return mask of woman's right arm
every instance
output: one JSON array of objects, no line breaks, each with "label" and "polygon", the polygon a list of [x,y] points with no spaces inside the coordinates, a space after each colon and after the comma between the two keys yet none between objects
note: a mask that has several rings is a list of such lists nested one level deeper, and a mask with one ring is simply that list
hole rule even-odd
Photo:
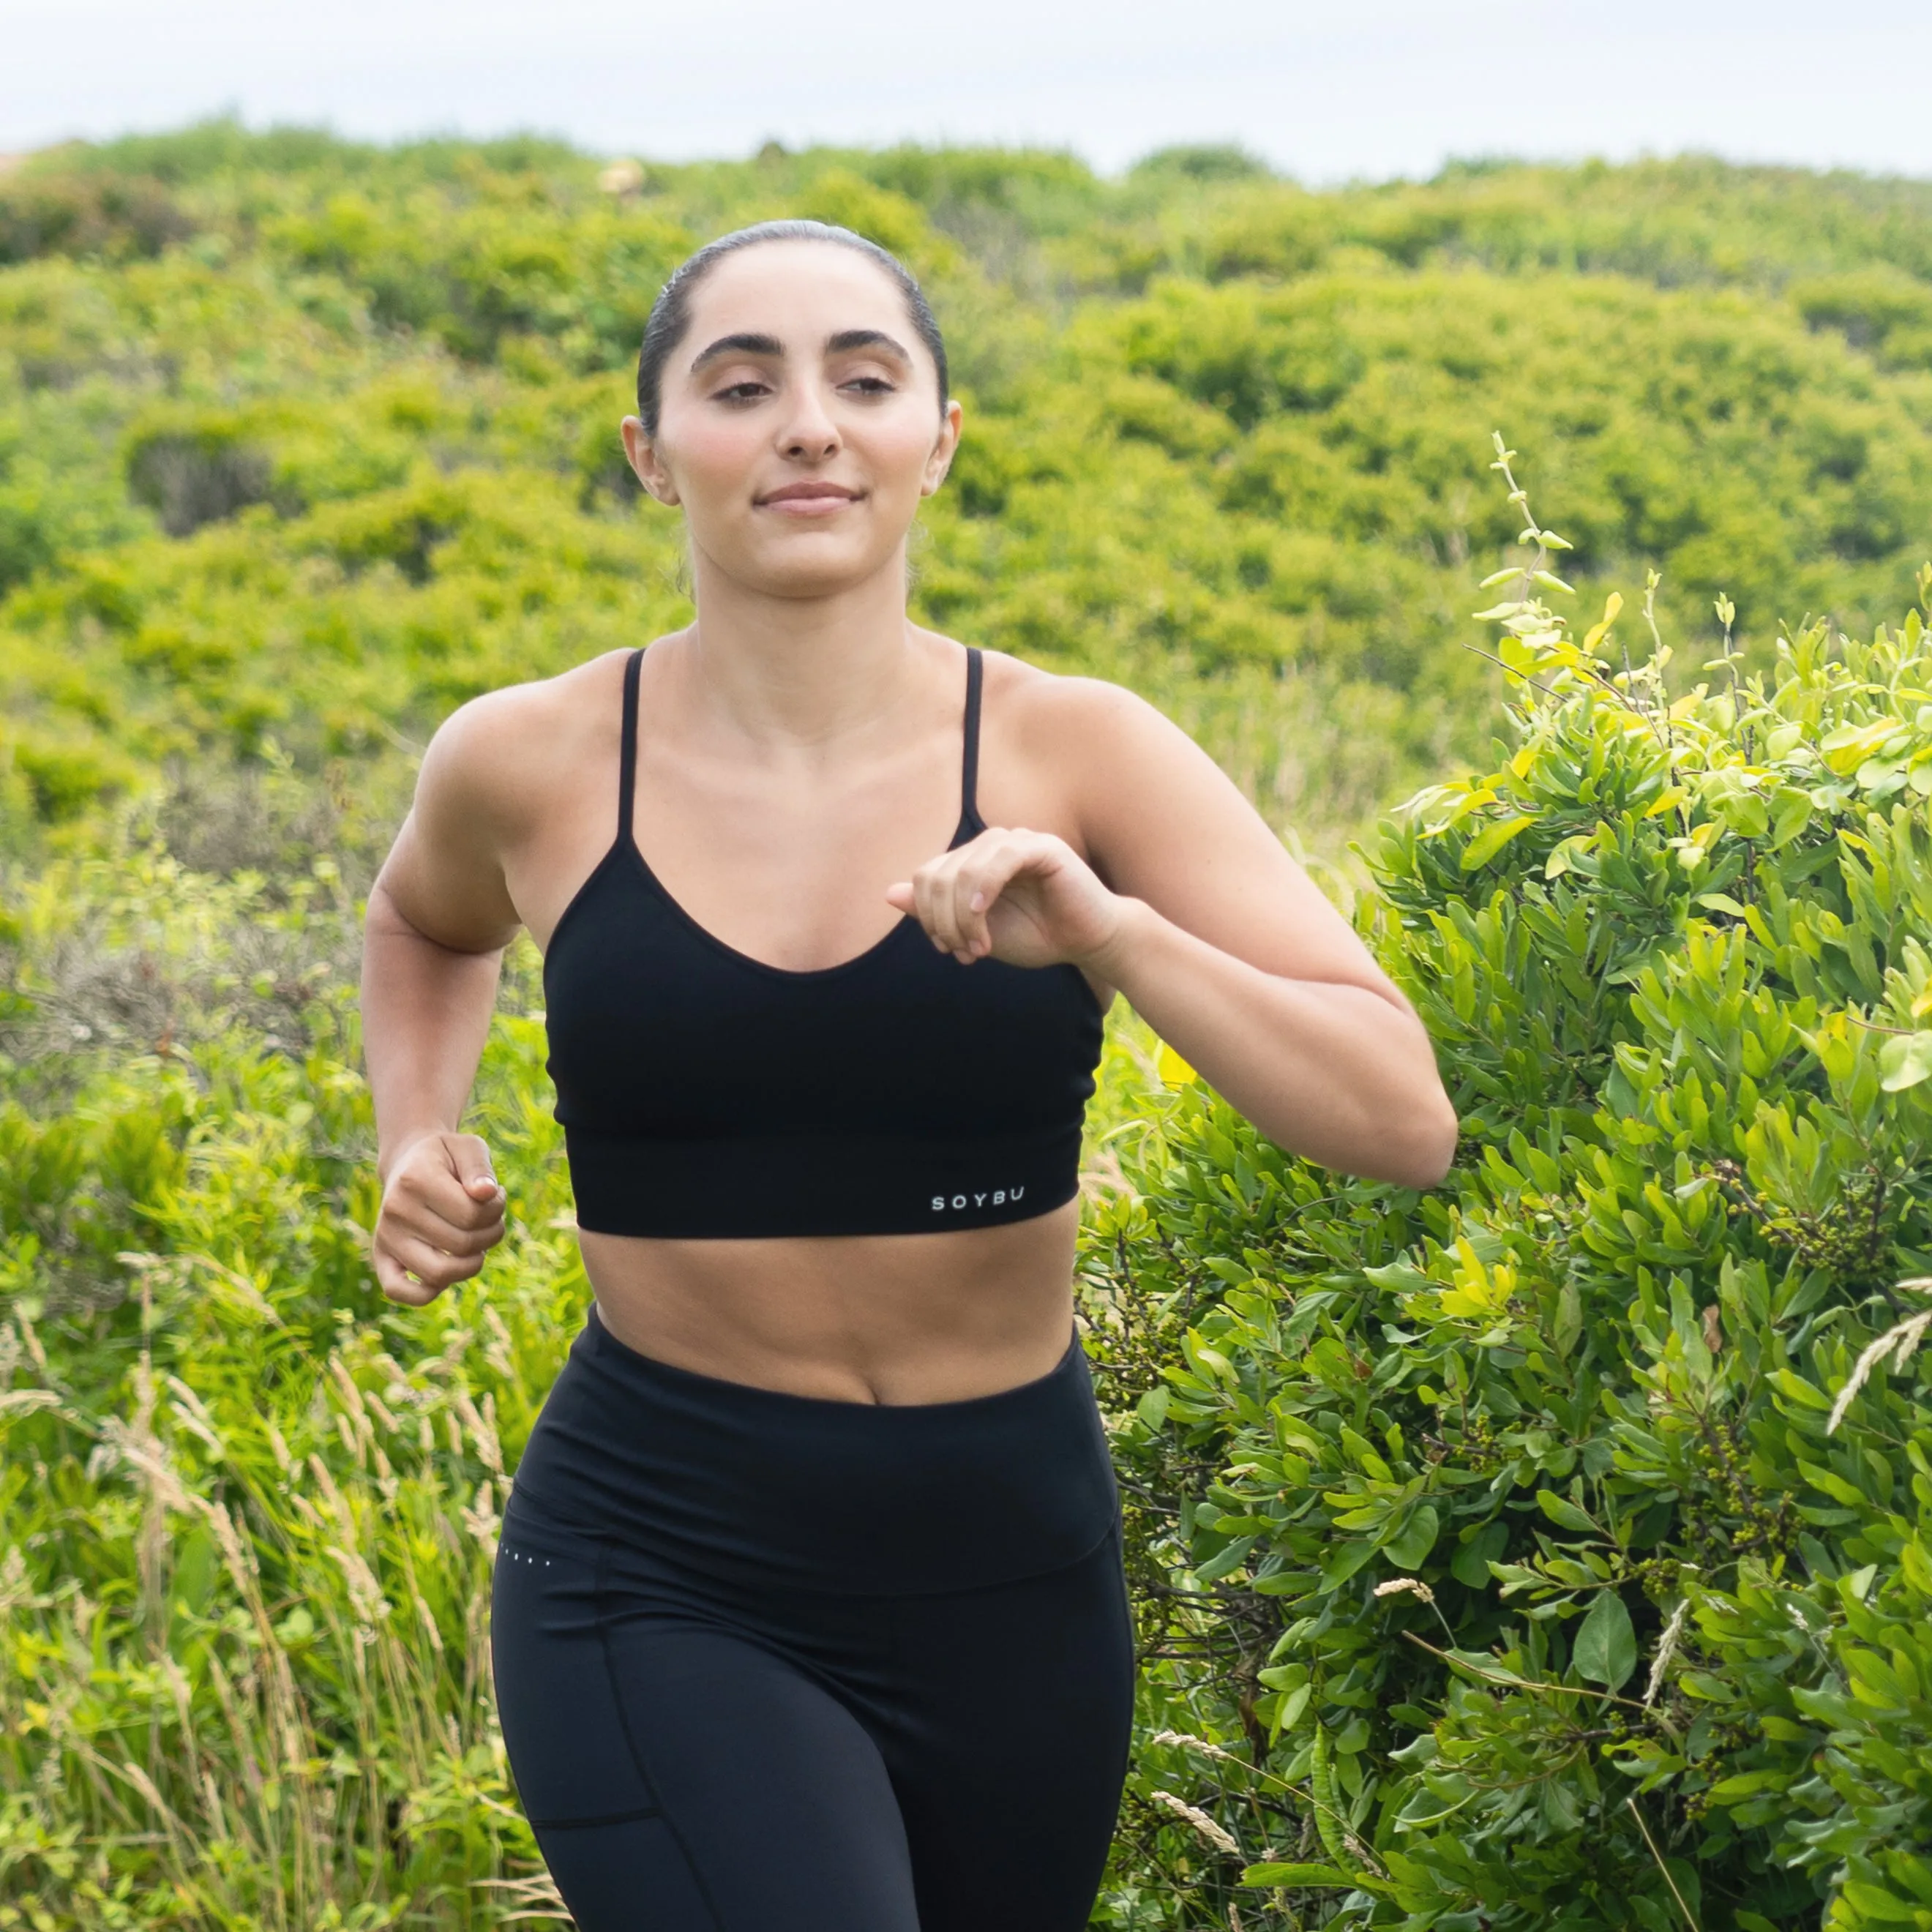
[{"label": "woman's right arm", "polygon": [[515,805],[502,783],[504,763],[491,754],[509,692],[466,705],[439,730],[423,760],[412,807],[368,898],[361,1004],[364,1058],[374,1106],[382,1193],[371,1250],[381,1291],[392,1300],[417,1306],[480,1270],[487,1251],[502,1235],[504,1199],[483,1141],[458,1130],[490,1022],[502,952],[520,922],[506,887],[501,856]]}]

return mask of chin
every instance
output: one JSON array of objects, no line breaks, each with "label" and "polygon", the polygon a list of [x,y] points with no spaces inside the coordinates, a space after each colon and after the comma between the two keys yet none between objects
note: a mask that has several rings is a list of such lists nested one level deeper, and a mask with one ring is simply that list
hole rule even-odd
[{"label": "chin", "polygon": [[747,587],[770,596],[802,598],[832,596],[857,587],[892,566],[896,551],[880,556],[869,552],[856,555],[838,545],[815,545],[794,548],[791,554],[760,558],[734,575]]}]

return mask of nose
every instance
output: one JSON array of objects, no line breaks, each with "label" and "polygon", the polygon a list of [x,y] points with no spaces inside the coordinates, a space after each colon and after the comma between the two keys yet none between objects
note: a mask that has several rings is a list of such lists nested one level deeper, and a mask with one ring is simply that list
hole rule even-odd
[{"label": "nose", "polygon": [[778,446],[784,456],[798,460],[817,463],[826,460],[837,453],[842,442],[838,430],[815,385],[807,384],[794,391],[794,406],[781,432]]}]

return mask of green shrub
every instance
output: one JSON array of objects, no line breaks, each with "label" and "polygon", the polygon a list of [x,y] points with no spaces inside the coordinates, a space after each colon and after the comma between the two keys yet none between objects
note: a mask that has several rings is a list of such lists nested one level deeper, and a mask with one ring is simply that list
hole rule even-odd
[{"label": "green shrub", "polygon": [[[1932,696],[1920,621],[1850,645],[1906,600],[1928,520],[1932,187],[1717,164],[1450,168],[1436,181],[1311,194],[1213,152],[1168,155],[1112,184],[1063,154],[902,148],[647,168],[618,196],[589,157],[536,140],[378,148],[225,123],[29,159],[1,214],[0,338],[0,1929],[493,1924],[548,1904],[508,1792],[483,1682],[481,1607],[491,1513],[580,1302],[526,958],[511,975],[478,1106],[520,1216],[484,1286],[422,1316],[376,1310],[361,1269],[369,1132],[348,1011],[352,894],[396,821],[421,741],[455,702],[680,622],[673,523],[638,504],[614,436],[644,304],[692,241],[776,213],[847,219],[914,254],[950,327],[973,427],[918,558],[921,614],[962,635],[1133,684],[1197,733],[1274,820],[1326,844],[1483,741],[1492,674],[1463,651],[1465,580],[1519,525],[1480,494],[1480,431],[1504,414],[1546,448],[1591,600],[1656,556],[1666,624],[1728,649],[1699,694],[1666,704],[1647,662],[1515,608],[1498,653],[1531,678],[1490,777],[1425,792],[1375,841],[1360,918],[1443,1042],[1467,1128],[1462,1164],[1427,1198],[1317,1175],[1264,1146],[1205,1095],[1148,1090],[1135,1027],[1117,1024],[1103,1074],[1083,1292],[1129,1498],[1147,1667],[1142,1742],[1106,1911],[1148,1932],[1361,1922],[1445,1926],[1927,1927],[1928,1443],[1918,1369],[1928,1190],[1916,1162],[1932,1056],[1925,852]],[[1832,612],[1773,656],[1774,616]]]},{"label": "green shrub", "polygon": [[140,177],[92,174],[71,176],[28,176],[0,189],[0,266],[52,254],[124,259],[153,256],[194,232],[196,224],[172,200],[159,182]]},{"label": "green shrub", "polygon": [[1659,645],[1631,664],[1609,620],[1578,641],[1541,600],[1553,538],[1497,608],[1514,695],[1495,770],[1418,794],[1379,832],[1361,923],[1429,1025],[1465,1126],[1451,1176],[1426,1195],[1330,1175],[1282,1155],[1208,1094],[1184,1091],[1121,1155],[1121,1187],[1091,1219],[1083,1275],[1128,1502],[1144,1656],[1143,1729],[1113,1908],[1125,1924],[1368,1924],[1445,1932],[1605,1932],[1932,1925],[1932,1396],[1917,1349],[1932,1314],[1932,639],[1918,611],[1864,644],[1813,626],[1784,640],[1770,674],[1740,680],[1734,655],[1673,702]]},{"label": "green shrub", "polygon": [[[1390,764],[1406,784],[1481,755],[1489,697],[1474,662],[1456,648],[1467,566],[1513,533],[1481,491],[1480,437],[1502,416],[1543,449],[1573,518],[1580,583],[1620,581],[1638,556],[1665,568],[1667,614],[1686,634],[1708,634],[1708,599],[1726,588],[1760,669],[1780,613],[1826,612],[1856,632],[1903,604],[1932,511],[1932,377],[1924,353],[1932,196],[1923,186],[1685,162],[1610,168],[1452,170],[1434,182],[1310,193],[1214,149],[1172,152],[1110,184],[1066,156],[982,150],[769,151],[743,163],[642,166],[607,192],[593,158],[538,141],[363,147],[299,130],[256,136],[223,123],[34,158],[8,178],[22,193],[122,194],[160,181],[196,231],[171,243],[0,263],[0,708],[20,735],[151,767],[182,754],[246,766],[274,740],[312,774],[330,757],[386,758],[469,680],[527,676],[680,619],[672,519],[639,503],[616,436],[644,315],[665,271],[700,238],[747,220],[801,212],[849,222],[904,251],[931,283],[970,418],[953,484],[927,506],[920,615],[986,644],[1152,691],[1256,693],[1291,746],[1312,691],[1365,692],[1390,725]],[[360,549],[326,568],[342,507],[491,489],[513,512],[494,524],[526,580],[506,584],[485,546],[440,542],[442,515],[396,534],[394,580]],[[1360,828],[1360,811],[1306,785],[1280,818],[1324,843]],[[619,612],[572,560],[622,552],[638,593]],[[78,794],[67,783],[34,793],[59,812]]]}]

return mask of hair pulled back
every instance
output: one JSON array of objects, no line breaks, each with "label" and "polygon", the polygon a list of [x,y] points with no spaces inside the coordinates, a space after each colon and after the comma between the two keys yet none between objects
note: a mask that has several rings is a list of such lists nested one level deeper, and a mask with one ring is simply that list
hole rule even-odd
[{"label": "hair pulled back", "polygon": [[850,229],[807,219],[782,219],[759,223],[715,238],[692,255],[670,277],[656,298],[644,329],[638,362],[637,390],[638,414],[647,434],[656,436],[660,418],[663,372],[669,358],[689,330],[692,298],[707,274],[727,256],[762,244],[799,241],[825,242],[853,250],[874,262],[892,278],[903,296],[914,328],[936,364],[941,411],[948,400],[948,366],[943,336],[931,308],[915,278],[895,255]]}]

